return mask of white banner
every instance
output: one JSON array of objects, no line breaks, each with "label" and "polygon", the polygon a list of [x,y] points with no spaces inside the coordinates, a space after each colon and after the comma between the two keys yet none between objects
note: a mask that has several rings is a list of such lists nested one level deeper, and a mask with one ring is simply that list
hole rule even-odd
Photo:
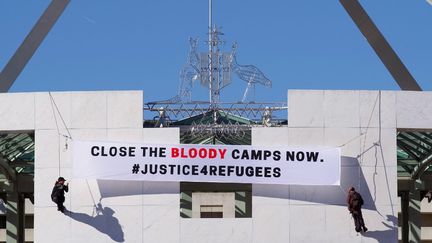
[{"label": "white banner", "polygon": [[74,178],[120,180],[169,181],[217,182],[277,184],[319,185],[340,185],[340,148],[301,148],[234,145],[168,145],[152,144],[109,142],[75,141],[73,156],[73,170]]}]

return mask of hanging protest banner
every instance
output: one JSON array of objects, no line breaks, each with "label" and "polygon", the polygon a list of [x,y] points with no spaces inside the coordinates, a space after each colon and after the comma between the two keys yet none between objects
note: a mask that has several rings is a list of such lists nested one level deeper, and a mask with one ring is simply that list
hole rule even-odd
[{"label": "hanging protest banner", "polygon": [[169,181],[216,182],[245,183],[276,184],[319,185],[340,185],[340,148],[321,148],[317,147],[303,148],[255,146],[239,145],[172,145],[129,143],[108,142],[74,141],[73,170],[74,178],[120,180]]}]

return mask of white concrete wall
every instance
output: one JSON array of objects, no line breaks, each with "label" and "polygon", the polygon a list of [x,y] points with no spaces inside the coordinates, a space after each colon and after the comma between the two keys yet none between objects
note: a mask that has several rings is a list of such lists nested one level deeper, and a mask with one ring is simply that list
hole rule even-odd
[{"label": "white concrete wall", "polygon": [[[71,178],[71,159],[72,143],[66,151],[64,144],[65,138],[60,137],[60,145],[57,128],[51,107],[49,95],[45,93],[37,93],[35,97],[36,120],[35,125],[36,154],[35,191],[35,242],[54,242],[58,241],[69,242],[144,242],[144,239],[158,239],[165,238],[164,242],[169,242],[169,238],[178,239],[179,191],[179,183],[162,183],[114,181],[78,180],[70,180],[70,190],[65,205],[70,211],[65,215],[57,212],[49,197],[52,186],[59,173],[59,164],[61,169],[60,174],[67,178]],[[143,94],[139,91],[128,91],[124,92],[88,92],[54,93],[53,97],[74,139],[123,141],[127,142],[140,141],[151,143],[160,143],[177,144],[179,140],[179,130],[175,128],[160,129],[156,131],[142,128],[143,118]],[[175,226],[168,236],[164,231],[166,226]],[[98,213],[93,205],[100,203],[103,211]],[[60,123],[60,133],[67,134],[64,128]],[[53,222],[57,226],[53,234]]]},{"label": "white concrete wall", "polygon": [[[52,92],[52,101],[48,93],[16,93],[0,94],[0,131],[35,131],[35,203],[34,207],[35,221],[34,240],[38,242],[142,242],[146,239],[160,239],[160,242],[177,242],[179,238],[179,183],[121,182],[87,180],[73,180],[71,176],[72,160],[71,156],[72,142],[61,135],[68,135],[66,126],[74,139],[126,141],[140,141],[152,143],[166,143],[177,144],[179,140],[179,130],[175,128],[153,130],[142,128],[143,118],[143,91],[114,91],[112,92]],[[70,180],[70,191],[67,195],[65,205],[70,212],[65,215],[59,213],[50,199],[51,188],[59,174]],[[100,202],[104,213],[97,214],[93,206]],[[167,226],[171,228],[170,234],[166,234],[165,230]],[[56,104],[60,112],[55,109]],[[66,150],[66,140],[68,145]]]},{"label": "white concrete wall", "polygon": [[[274,220],[274,215],[283,223],[289,226],[276,228],[264,223],[258,224],[261,230],[254,230],[254,236],[258,235],[262,242],[269,237],[273,237],[272,242],[397,242],[397,214],[400,203],[397,196],[396,128],[417,129],[432,129],[432,92],[362,91],[329,91],[293,90],[288,92],[288,128],[258,128],[253,130],[253,145],[285,144],[290,145],[317,145],[340,146],[342,150],[342,164],[341,187],[278,186],[277,188],[263,185],[254,185],[253,211],[254,227],[261,214],[263,219]],[[367,201],[363,213],[369,232],[363,235],[357,235],[354,230],[354,225],[345,205],[346,191],[349,186],[355,186]],[[284,206],[282,212],[280,204]]]},{"label": "white concrete wall", "polygon": [[[362,91],[307,91],[295,90],[288,93],[288,127],[274,128],[254,128],[252,132],[253,145],[318,145],[339,146],[343,149],[341,187],[317,186],[253,185],[252,218],[238,219],[182,219],[179,215],[179,183],[167,183],[70,180],[70,189],[65,206],[73,212],[65,216],[58,212],[49,197],[54,181],[60,175],[70,179],[72,164],[71,156],[72,142],[65,150],[65,138],[58,135],[57,125],[61,134],[68,134],[57,112],[53,111],[49,93],[0,94],[0,131],[11,130],[35,130],[36,147],[35,176],[35,242],[137,242],[191,243],[214,242],[234,243],[323,242],[396,242],[397,234],[396,222],[398,206],[396,176],[396,128],[432,129],[432,92]],[[57,92],[52,94],[62,116],[74,139],[129,141],[139,141],[174,144],[179,142],[179,130],[175,128],[142,129],[143,95],[141,91],[123,91],[119,92]],[[346,189],[351,185],[355,186],[366,200],[364,218],[370,231],[362,236],[355,233],[352,221],[345,206]],[[105,209],[104,214],[97,215],[93,206],[100,202]]]}]

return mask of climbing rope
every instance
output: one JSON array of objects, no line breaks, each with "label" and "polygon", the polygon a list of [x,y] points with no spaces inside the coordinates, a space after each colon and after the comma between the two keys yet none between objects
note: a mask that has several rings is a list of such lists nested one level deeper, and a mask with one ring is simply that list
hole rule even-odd
[{"label": "climbing rope", "polygon": [[[56,103],[51,93],[52,92],[48,92],[50,99],[52,113],[55,121],[58,138],[58,175],[61,176],[61,158],[60,141],[61,137],[65,137],[65,148],[67,151],[68,147],[68,139],[72,140],[72,136],[70,132]],[[62,123],[68,134],[69,135],[67,135],[60,133],[60,130],[58,122],[56,112],[60,118]]]}]

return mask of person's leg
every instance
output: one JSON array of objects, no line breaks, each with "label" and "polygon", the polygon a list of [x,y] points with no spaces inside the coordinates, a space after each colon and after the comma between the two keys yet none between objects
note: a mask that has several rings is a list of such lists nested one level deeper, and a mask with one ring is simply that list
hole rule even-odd
[{"label": "person's leg", "polygon": [[57,205],[57,210],[62,212],[63,210],[63,203],[59,200],[58,199],[56,203]]},{"label": "person's leg", "polygon": [[358,213],[359,218],[359,222],[361,227],[362,227],[364,232],[365,232],[369,229],[366,228],[362,214],[362,212],[363,211],[359,210],[359,215]]},{"label": "person's leg", "polygon": [[57,207],[58,211],[62,211],[60,212],[64,213],[65,208],[63,204],[65,200],[64,198],[59,198],[57,203]]},{"label": "person's leg", "polygon": [[355,228],[356,232],[360,232],[361,230],[361,225],[359,219],[359,214],[355,212],[353,212],[352,215],[354,220]]}]

